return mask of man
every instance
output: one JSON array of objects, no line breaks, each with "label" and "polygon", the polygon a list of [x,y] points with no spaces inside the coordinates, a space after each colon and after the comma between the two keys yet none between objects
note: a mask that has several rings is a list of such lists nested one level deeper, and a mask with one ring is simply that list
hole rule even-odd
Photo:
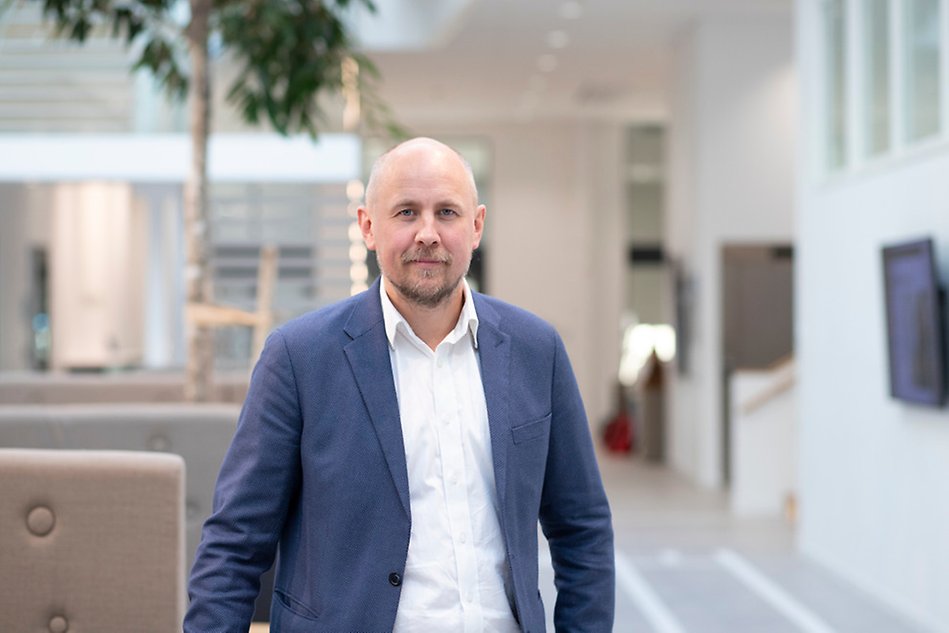
[{"label": "man", "polygon": [[546,625],[538,587],[537,520],[548,539],[558,592],[554,613],[557,631],[611,631],[614,599],[613,543],[610,513],[598,472],[583,407],[562,342],[550,326],[522,310],[471,291],[463,279],[482,234],[486,207],[479,205],[471,169],[453,149],[427,138],[404,142],[381,157],[373,167],[358,220],[367,247],[376,252],[383,277],[369,291],[287,323],[272,333],[257,365],[235,435],[218,480],[213,513],[205,525],[189,585],[191,604],[185,620],[185,632],[247,631],[260,580],[280,547],[270,624],[273,633],[356,632],[542,632]]}]

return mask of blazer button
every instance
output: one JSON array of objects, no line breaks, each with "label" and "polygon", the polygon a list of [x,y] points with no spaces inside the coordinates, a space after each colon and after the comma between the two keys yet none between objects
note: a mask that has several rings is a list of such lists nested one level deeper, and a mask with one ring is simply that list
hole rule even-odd
[{"label": "blazer button", "polygon": [[396,587],[400,586],[402,582],[402,578],[400,574],[395,572],[391,572],[388,577],[388,580],[391,585]]}]

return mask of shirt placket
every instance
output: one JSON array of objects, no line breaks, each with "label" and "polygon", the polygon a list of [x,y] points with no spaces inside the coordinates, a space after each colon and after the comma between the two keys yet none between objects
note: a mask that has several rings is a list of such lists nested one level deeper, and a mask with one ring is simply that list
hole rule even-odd
[{"label": "shirt placket", "polygon": [[466,632],[482,631],[482,617],[479,602],[477,561],[471,529],[471,519],[467,495],[466,463],[463,447],[463,431],[458,406],[457,390],[452,369],[452,359],[453,345],[445,343],[436,348],[432,379],[436,419],[438,423],[437,437],[441,454],[442,477],[445,487],[445,497],[451,531],[451,540],[456,562],[458,584]]}]

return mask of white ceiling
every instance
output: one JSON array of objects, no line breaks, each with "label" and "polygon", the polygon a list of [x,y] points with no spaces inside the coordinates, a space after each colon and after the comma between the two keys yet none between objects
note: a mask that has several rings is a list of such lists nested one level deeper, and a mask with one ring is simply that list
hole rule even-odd
[{"label": "white ceiling", "polygon": [[[790,11],[790,0],[379,0],[376,33],[389,33],[385,42],[369,34],[362,39],[385,80],[381,92],[400,120],[409,124],[585,116],[640,120],[663,119],[672,52],[678,34],[696,19],[753,12]],[[394,45],[392,33],[405,34],[404,41]],[[424,24],[423,32],[407,28],[406,24]]]},{"label": "white ceiling", "polygon": [[[381,97],[391,106],[396,120],[415,130],[441,125],[572,117],[604,117],[627,121],[654,121],[666,119],[668,86],[674,49],[683,31],[696,20],[763,12],[789,13],[793,0],[375,0],[377,15],[353,14],[353,27],[382,74]],[[33,3],[6,12],[0,24],[0,130],[123,130],[129,127],[135,102],[128,77],[127,56],[114,41],[92,41],[82,48],[51,42],[43,34],[39,11]],[[237,114],[227,107],[219,107],[214,128],[219,131],[245,129]],[[169,115],[146,129],[163,129],[174,124]]]}]

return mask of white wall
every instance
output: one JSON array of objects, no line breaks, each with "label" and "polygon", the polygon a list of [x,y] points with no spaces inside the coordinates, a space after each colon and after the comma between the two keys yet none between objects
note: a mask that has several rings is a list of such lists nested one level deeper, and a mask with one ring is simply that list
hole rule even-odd
[{"label": "white wall", "polygon": [[694,282],[690,371],[685,376],[672,376],[667,399],[669,455],[673,466],[710,488],[722,484],[722,454],[721,247],[728,243],[757,242],[791,242],[792,232],[796,86],[792,64],[790,15],[772,12],[760,15],[711,17],[693,24],[677,42],[671,107],[666,235],[668,250]]},{"label": "white wall", "polygon": [[946,136],[925,148],[901,148],[899,154],[827,180],[819,176],[821,137],[821,66],[816,4],[798,2],[798,62],[802,70],[804,138],[808,141],[800,155],[797,224],[800,246],[796,263],[800,428],[800,503],[799,546],[802,551],[937,631],[949,631],[949,503],[949,416],[946,409],[927,409],[897,402],[889,397],[881,246],[928,234],[935,240],[938,272],[945,285],[949,279],[949,213],[945,175],[949,173],[949,146]]},{"label": "white wall", "polygon": [[[781,517],[787,510],[790,499],[797,496],[797,394],[793,384],[795,371],[793,363],[768,371],[743,370],[734,372],[730,381],[732,418],[730,507],[735,514]],[[757,400],[767,395],[768,399],[765,403]]]},{"label": "white wall", "polygon": [[798,263],[797,345],[800,351],[800,548],[909,613],[949,631],[949,538],[949,417],[945,409],[931,410],[898,403],[889,397],[885,321],[880,248],[884,244],[922,235],[935,237],[942,280],[949,279],[949,219],[944,192],[949,154],[897,168],[889,173],[805,192],[801,199],[799,228],[802,246]]}]

